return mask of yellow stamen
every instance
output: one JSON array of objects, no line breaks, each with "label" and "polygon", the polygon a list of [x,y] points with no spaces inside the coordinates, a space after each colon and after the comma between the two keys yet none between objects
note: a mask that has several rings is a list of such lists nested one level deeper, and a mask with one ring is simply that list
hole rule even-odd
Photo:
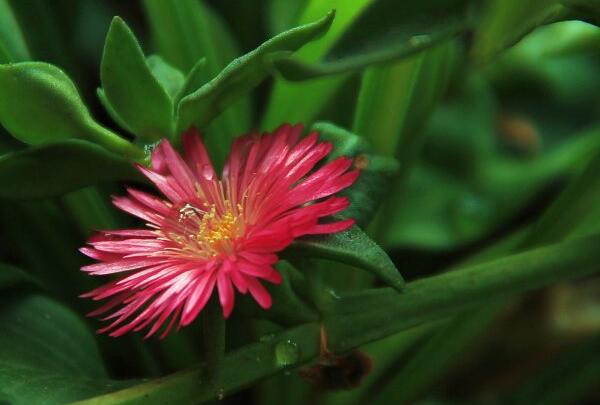
[{"label": "yellow stamen", "polygon": [[243,234],[243,207],[240,203],[233,206],[229,200],[224,200],[224,213],[220,211],[215,204],[204,203],[202,209],[190,204],[185,204],[179,211],[179,221],[185,228],[185,232],[179,233],[172,232],[167,236],[181,247],[174,250],[201,257],[213,257],[222,253],[229,254],[233,253],[235,239]]}]

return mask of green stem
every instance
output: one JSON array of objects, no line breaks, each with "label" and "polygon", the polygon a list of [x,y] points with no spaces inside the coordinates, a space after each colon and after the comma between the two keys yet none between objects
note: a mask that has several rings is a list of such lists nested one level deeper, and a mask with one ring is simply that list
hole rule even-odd
[{"label": "green stem", "polygon": [[92,141],[121,156],[123,156],[134,161],[143,162],[146,156],[143,150],[132,143],[113,132],[92,121],[88,124],[90,131],[87,133],[87,137]]},{"label": "green stem", "polygon": [[209,382],[213,387],[217,396],[222,395],[219,393],[221,382],[223,361],[225,352],[226,328],[226,324],[220,304],[216,294],[212,296],[202,314],[203,340],[204,352],[207,368],[207,377]]},{"label": "green stem", "polygon": [[598,271],[597,263],[600,258],[600,251],[596,248],[600,242],[600,235],[560,243],[519,253],[486,263],[469,266],[436,276],[408,283],[402,295],[390,288],[368,290],[349,295],[338,301],[338,307],[333,312],[337,315],[326,322],[332,349],[336,351],[344,351],[398,332],[427,321],[450,315],[464,309],[510,295],[516,294],[549,285],[565,279],[581,277]]},{"label": "green stem", "polygon": [[[430,321],[443,318],[462,310],[468,309],[508,296],[543,287],[561,281],[588,275],[598,271],[600,234],[592,237],[569,241],[532,250],[482,264],[470,266],[436,276],[408,283],[404,293],[400,294],[391,288],[369,290],[347,295],[337,300],[337,309],[332,317],[325,320],[329,349],[335,352],[343,352]],[[223,361],[222,386],[227,394],[250,385],[263,378],[293,366],[298,366],[316,358],[320,354],[319,337],[321,323],[308,323],[284,332],[268,341],[255,343],[227,355]],[[135,404],[141,401],[148,405],[166,403],[197,403],[216,397],[211,384],[201,384],[207,366],[201,365],[193,369],[102,396],[79,402],[80,405],[107,404]],[[298,349],[294,364],[277,362],[277,345],[291,343]]]}]

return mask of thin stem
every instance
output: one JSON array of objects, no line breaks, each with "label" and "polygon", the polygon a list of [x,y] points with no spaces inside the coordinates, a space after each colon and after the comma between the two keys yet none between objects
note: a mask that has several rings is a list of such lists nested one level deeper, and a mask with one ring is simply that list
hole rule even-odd
[{"label": "thin stem", "polygon": [[137,146],[113,132],[92,121],[89,125],[90,130],[87,134],[88,138],[92,141],[121,156],[123,156],[134,161],[142,163],[145,159],[145,154],[143,150]]}]

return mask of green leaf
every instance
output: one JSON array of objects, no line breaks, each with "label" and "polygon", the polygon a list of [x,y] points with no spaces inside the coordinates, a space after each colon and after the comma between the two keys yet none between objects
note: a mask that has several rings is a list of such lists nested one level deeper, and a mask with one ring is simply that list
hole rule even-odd
[{"label": "green leaf", "polygon": [[399,291],[403,291],[405,283],[401,275],[385,252],[358,227],[354,226],[348,230],[330,235],[305,237],[298,239],[288,248],[287,253],[293,255],[305,255],[310,257],[319,258],[345,263],[372,273],[384,282]]},{"label": "green leaf", "polygon": [[24,405],[35,404],[44,405],[61,404],[124,387],[128,383],[109,381],[93,336],[83,322],[69,310],[56,302],[41,295],[27,294],[10,294],[4,293],[0,307],[0,323],[4,326],[0,338],[0,399],[15,405]]},{"label": "green leaf", "polygon": [[192,68],[187,75],[184,80],[178,92],[173,99],[177,105],[181,99],[186,96],[192,93],[204,85],[211,77],[208,71],[209,67],[207,63],[206,58],[201,58]]},{"label": "green leaf", "polygon": [[380,389],[385,388],[385,382],[394,375],[394,368],[399,364],[403,364],[408,356],[436,331],[444,327],[449,322],[445,319],[439,321],[431,322],[420,325],[378,341],[361,347],[360,350],[370,357],[375,366],[364,378],[359,386],[350,390],[339,391],[328,397],[324,405],[359,405],[367,402],[371,403],[368,399],[375,396]]},{"label": "green leaf", "polygon": [[[201,0],[144,0],[143,5],[148,18],[151,32],[157,51],[166,61],[186,74],[204,57],[206,65],[195,73],[201,73],[202,79],[188,83],[203,84],[217,75],[228,64],[239,55],[239,51],[231,34],[222,18]],[[205,142],[214,164],[220,166],[228,154],[232,140],[237,136],[251,129],[251,106],[247,97],[242,97],[211,122],[208,128],[202,128],[203,132],[211,135],[206,137]],[[187,96],[187,91],[191,92],[197,90],[199,86],[187,90],[179,96]]]},{"label": "green leaf", "polygon": [[175,97],[181,89],[185,81],[185,76],[181,71],[167,63],[163,58],[158,55],[152,55],[146,58],[146,62],[150,69],[153,75],[170,97],[174,99]]},{"label": "green leaf", "polygon": [[8,264],[0,263],[0,291],[22,285],[37,284],[37,281],[27,273],[18,268]]},{"label": "green leaf", "polygon": [[29,60],[30,58],[29,52],[22,33],[18,23],[8,1],[9,0],[0,0],[0,63],[15,62]]},{"label": "green leaf", "polygon": [[0,123],[17,139],[30,144],[38,144],[71,138],[87,138],[106,147],[116,153],[139,160],[144,157],[143,151],[122,138],[97,124],[91,117],[74,84],[64,72],[55,66],[40,62],[23,62],[9,65],[0,65]]},{"label": "green leaf", "polygon": [[54,196],[83,187],[107,181],[124,180],[138,180],[142,178],[130,162],[114,154],[95,144],[81,140],[65,140],[49,144],[33,147],[20,151],[7,154],[0,157],[0,198],[24,199]]},{"label": "green leaf", "polygon": [[0,64],[3,64],[8,63],[11,61],[11,57],[9,56],[8,52],[0,42]]},{"label": "green leaf", "polygon": [[362,137],[329,123],[320,122],[315,124],[311,129],[320,133],[320,139],[334,143],[334,149],[328,158],[332,160],[340,156],[346,156],[355,159],[355,165],[361,169],[360,177],[351,187],[339,194],[349,198],[351,205],[343,213],[343,217],[354,218],[360,227],[366,227],[374,216],[381,203],[389,191],[392,178],[398,172],[399,166],[398,162],[393,159],[371,153],[368,143]]},{"label": "green leaf", "polygon": [[112,22],[106,38],[100,70],[100,75],[104,93],[111,106],[118,115],[136,135],[140,136],[148,143],[168,136],[172,133],[173,111],[173,104],[166,90],[152,73],[151,67],[147,64],[142,50],[133,33],[122,19],[115,17]]},{"label": "green leaf", "polygon": [[[401,165],[394,180],[389,188],[389,192],[393,197],[385,200],[380,215],[376,221],[375,233],[378,240],[387,242],[387,234],[390,230],[396,216],[401,215],[404,211],[398,207],[406,203],[405,187],[414,167],[419,157],[427,135],[423,130],[432,112],[439,102],[448,84],[457,52],[455,44],[451,42],[426,51],[408,59],[392,65],[372,68],[364,72],[357,103],[353,131],[363,136],[371,143],[378,154],[395,157]],[[397,106],[393,115],[388,113],[389,105]]]},{"label": "green leaf", "polygon": [[[0,219],[4,235],[10,235],[5,242],[6,247],[30,274],[39,280],[44,289],[52,293],[71,305],[75,308],[79,307],[83,301],[76,296],[86,290],[94,288],[94,281],[79,271],[74,271],[85,264],[82,255],[74,254],[81,245],[81,234],[77,231],[68,217],[68,213],[53,201],[46,200],[36,201],[7,201],[0,198]],[[73,271],[64,271],[71,268]]]},{"label": "green leaf", "polygon": [[[451,43],[434,48],[399,63],[369,69],[364,73],[358,98],[353,131],[367,139],[373,146],[376,152],[383,155],[396,157],[403,165],[403,170],[407,170],[417,157],[424,140],[422,130],[427,120],[443,94],[448,83],[456,53],[455,45]],[[387,114],[386,107],[390,105],[396,105],[396,114]]]},{"label": "green leaf", "polygon": [[271,35],[275,35],[281,32],[292,28],[298,20],[299,15],[305,7],[308,0],[267,0],[266,10],[267,8],[267,24]]},{"label": "green leaf", "polygon": [[110,201],[105,194],[94,187],[87,187],[82,189],[73,191],[68,193],[62,197],[62,202],[83,235],[88,236],[100,229],[114,229],[120,227]]},{"label": "green leaf", "polygon": [[478,306],[496,299],[553,284],[563,280],[587,276],[598,271],[597,262],[600,258],[600,252],[596,247],[600,240],[599,235],[559,243],[518,253],[487,262],[466,266],[435,276],[408,283],[401,295],[389,288],[385,289],[367,290],[348,295],[332,306],[332,317],[326,322],[331,342],[338,342],[331,347],[342,352],[360,344],[376,340],[418,324],[447,316],[458,311]]},{"label": "green leaf", "polygon": [[[260,342],[248,345],[241,349],[227,354],[224,360],[221,389],[217,395],[212,387],[206,383],[205,375],[208,371],[205,365],[165,377],[159,380],[153,380],[124,390],[118,391],[79,402],[72,405],[132,405],[142,403],[149,405],[200,403],[215,398],[222,398],[242,388],[250,385],[262,378],[304,363],[313,358],[319,349],[318,331],[320,327],[315,323],[309,323],[273,336],[266,336]],[[288,356],[284,359],[277,356],[278,349],[289,347],[291,345],[297,349],[296,356]]]},{"label": "green leaf", "polygon": [[376,403],[387,401],[400,404],[411,403],[446,372],[449,367],[462,359],[461,355],[471,347],[490,325],[503,305],[496,303],[491,304],[485,304],[480,308],[457,315],[454,319],[438,328],[433,335],[410,356],[401,362],[402,366],[393,371],[393,376],[385,381],[385,385],[380,385],[370,398]]},{"label": "green leaf", "polygon": [[180,102],[178,108],[177,128],[179,133],[194,124],[202,129],[215,117],[232,103],[257,85],[269,74],[270,58],[281,52],[293,52],[308,42],[317,38],[326,32],[333,21],[334,13],[330,11],[328,15],[317,21],[287,31],[274,37],[249,53],[233,61],[212,80],[193,93],[183,98]]},{"label": "green leaf", "polygon": [[[210,67],[210,71],[214,74],[223,68],[237,53],[231,34],[219,35],[227,30],[223,22],[213,10],[200,1],[188,0],[144,0],[143,5],[159,55],[168,63],[185,73],[189,72],[199,59],[205,57]],[[218,44],[214,41],[215,37],[220,39]]]},{"label": "green leaf", "polygon": [[75,86],[68,76],[60,69],[52,65],[40,62],[25,62],[0,66],[0,123],[14,136],[25,143],[34,144],[55,140],[78,137],[79,133],[87,130],[91,118],[87,109],[83,103]]},{"label": "green leaf", "polygon": [[[313,122],[325,105],[332,100],[337,91],[347,82],[348,77],[346,75],[339,77],[333,77],[302,83],[294,83],[279,79],[275,81],[261,125],[263,129],[275,128],[283,122],[302,122],[308,124]],[[357,0],[353,1],[341,0],[309,0],[295,24],[305,24],[318,18],[331,9],[336,9],[336,17],[330,29],[322,39],[310,43],[298,52],[296,56],[305,63],[316,63],[327,53],[348,27],[373,0]]]},{"label": "green leaf", "polygon": [[411,56],[457,36],[468,28],[469,0],[456,0],[448,1],[430,0],[422,2],[404,2],[400,4],[392,0],[374,1],[352,24],[320,63],[311,66],[293,58],[283,59],[275,62],[276,69],[288,80],[305,80],[361,70],[371,65],[380,64]]},{"label": "green leaf", "polygon": [[119,115],[114,109],[108,100],[102,88],[97,88],[96,93],[99,100],[101,104],[112,120],[122,128],[131,134],[134,134],[134,131],[129,126]]},{"label": "green leaf", "polygon": [[596,154],[581,173],[573,179],[567,187],[533,227],[527,239],[527,243],[534,244],[543,244],[552,243],[567,237],[583,233],[594,233],[600,230],[597,219],[599,214],[600,190],[600,178],[598,174],[600,170],[600,154]]},{"label": "green leaf", "polygon": [[[57,2],[49,3],[42,0],[29,0],[25,2],[17,0],[8,0],[23,29],[24,36],[32,57],[26,60],[40,60],[59,66],[80,83],[96,83],[97,79],[95,75],[89,81],[85,79],[84,72],[91,73],[84,65],[93,69],[98,66],[102,43],[101,38],[105,33],[105,27],[109,24],[111,16],[105,3],[99,3],[83,5],[61,0]],[[80,57],[85,59],[88,63],[81,63]]]},{"label": "green leaf", "polygon": [[[561,281],[585,276],[598,271],[597,263],[600,258],[600,252],[597,248],[600,236],[588,238],[566,242],[520,253],[487,263],[467,267],[436,276],[408,283],[403,294],[389,288],[369,290],[334,298],[335,306],[333,312],[321,322],[308,323],[244,347],[226,355],[223,366],[222,393],[227,395],[277,372],[301,365],[320,355],[319,336],[322,326],[327,334],[329,349],[336,353],[343,352],[435,319],[440,319],[456,312],[511,295],[542,287]],[[215,393],[208,384],[202,384],[206,365],[202,366],[81,402],[78,405],[131,405],[144,401],[146,405],[162,404],[169,401],[175,403],[201,402],[215,397]],[[277,357],[278,347],[293,347],[295,356]]]},{"label": "green leaf", "polygon": [[[488,62],[500,52],[513,45],[530,32],[542,24],[555,21],[563,11],[563,7],[559,4],[559,0],[536,0],[523,2],[518,0],[492,0],[487,3],[475,33],[475,38],[472,50],[472,55],[476,62],[483,64]],[[512,29],[505,29],[508,25]]]},{"label": "green leaf", "polygon": [[569,404],[585,402],[584,398],[593,393],[597,388],[598,375],[600,375],[600,337],[597,333],[577,343],[545,364],[539,374],[529,379],[503,398],[503,403],[520,404],[545,404],[552,405]]},{"label": "green leaf", "polygon": [[276,265],[276,269],[280,272],[283,278],[283,282],[279,285],[275,285],[267,283],[265,286],[272,298],[272,307],[267,311],[260,307],[252,297],[246,296],[239,296],[240,305],[235,306],[234,314],[261,319],[268,319],[280,325],[290,326],[318,320],[318,316],[317,312],[306,304],[300,296],[301,290],[306,288],[306,282],[302,274],[293,266],[288,262],[284,260],[280,260]]}]

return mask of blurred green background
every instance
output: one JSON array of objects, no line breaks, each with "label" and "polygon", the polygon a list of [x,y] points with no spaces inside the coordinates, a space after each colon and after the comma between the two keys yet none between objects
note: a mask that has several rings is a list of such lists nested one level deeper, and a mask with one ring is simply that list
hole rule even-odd
[{"label": "blurred green background", "polygon": [[[346,129],[370,142],[373,154],[396,159],[400,166],[381,192],[374,193],[379,208],[374,220],[359,223],[385,250],[408,282],[443,273],[452,269],[536,247],[595,235],[600,229],[600,29],[600,2],[427,0],[411,2],[360,0],[139,1],[97,0],[0,0],[0,38],[21,31],[24,42],[0,48],[16,60],[46,61],[60,67],[71,77],[94,118],[105,127],[134,140],[104,109],[97,94],[105,38],[113,16],[121,16],[137,36],[146,55],[156,54],[185,74],[204,56],[206,78],[216,76],[233,58],[251,51],[279,32],[322,18],[332,8],[337,15],[329,32],[289,57],[274,57],[266,70],[272,74],[207,125],[208,145],[217,163],[223,160],[234,137],[252,129],[271,130],[283,122],[312,124],[324,121]],[[314,369],[287,370],[240,391],[224,393],[220,403],[294,404],[503,403],[541,404],[600,403],[600,281],[596,275],[574,281],[563,281],[522,296],[500,296],[368,344],[322,372]],[[86,262],[75,251],[93,230],[134,224],[110,206],[108,195],[122,192],[122,183],[111,182],[50,198],[14,201],[5,191],[0,200],[0,261],[26,270],[40,281],[47,294],[77,313],[52,310],[54,302],[29,302],[43,316],[79,317],[92,307],[76,297],[95,283],[76,270]],[[62,398],[82,399],[193,366],[203,359],[199,326],[160,342],[131,336],[116,340],[85,335],[99,323],[86,319],[66,338],[36,318],[27,340],[55,334],[56,342],[69,342],[84,359],[92,352],[106,364],[98,369],[104,389],[77,380],[62,393],[55,392],[56,381],[70,381],[68,367],[58,373],[55,382],[46,384],[36,371],[0,371],[0,384],[32,384],[31,395],[19,403],[61,403]],[[341,292],[379,286],[379,282],[349,266],[320,260],[306,265],[321,270],[328,285]],[[279,325],[235,316],[228,324],[228,352],[282,329]],[[10,301],[19,294],[0,279],[4,303],[0,323],[17,325],[30,315],[10,312]],[[0,154],[14,153],[28,147],[0,128]],[[10,348],[18,335],[0,331],[0,345]],[[145,403],[142,396],[129,402],[104,398],[92,403]],[[12,404],[11,389],[0,390],[0,404]],[[193,381],[183,388],[194,398]],[[23,356],[38,356],[25,347]]]}]

